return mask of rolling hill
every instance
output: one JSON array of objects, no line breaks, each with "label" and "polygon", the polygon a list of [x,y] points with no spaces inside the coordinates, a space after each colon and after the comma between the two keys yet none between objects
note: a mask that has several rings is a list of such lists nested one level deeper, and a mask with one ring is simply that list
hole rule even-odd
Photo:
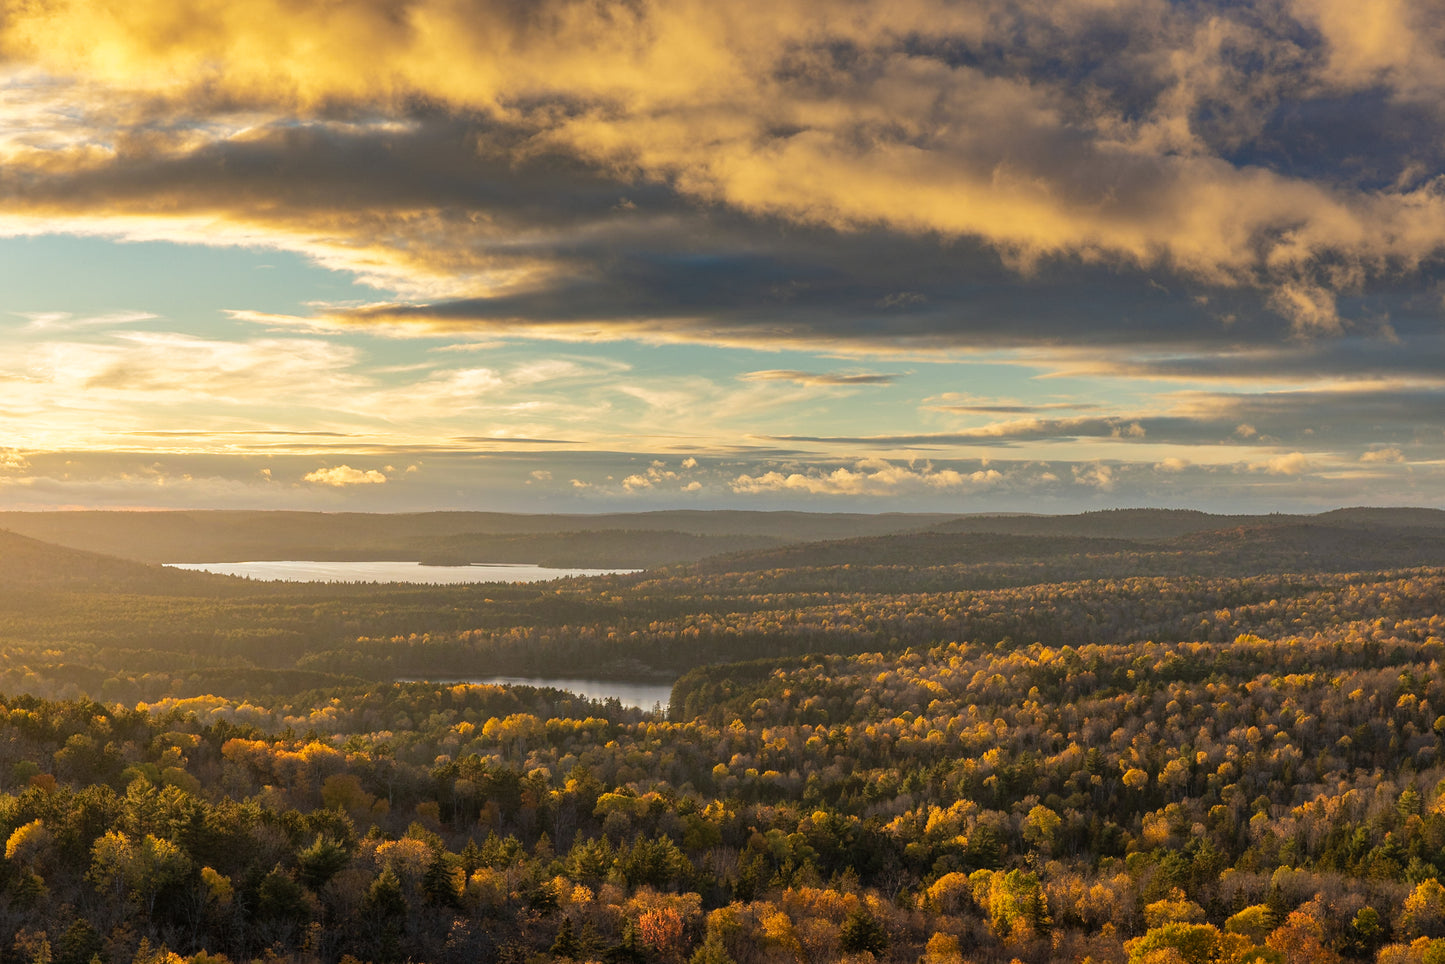
[{"label": "rolling hill", "polygon": [[[481,512],[443,512],[387,514],[215,510],[147,512],[100,511],[0,513],[0,528],[61,545],[149,562],[225,562],[286,559],[338,560],[361,559],[421,560],[441,553],[477,561],[500,561],[625,567],[687,562],[718,553],[783,543],[836,539],[920,529],[949,519],[946,515],[866,514],[785,512],[680,511],[591,515],[523,515]],[[506,551],[507,560],[477,555]]]},{"label": "rolling hill", "polygon": [[9,592],[26,591],[73,591],[184,595],[221,588],[237,582],[229,577],[173,569],[42,542],[13,532],[0,530],[0,590]]}]

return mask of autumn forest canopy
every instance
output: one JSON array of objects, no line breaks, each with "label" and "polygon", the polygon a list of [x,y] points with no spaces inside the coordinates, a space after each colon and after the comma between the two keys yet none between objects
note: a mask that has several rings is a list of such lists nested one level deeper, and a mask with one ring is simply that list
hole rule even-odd
[{"label": "autumn forest canopy", "polygon": [[[563,961],[819,964],[830,961],[1173,964],[1445,961],[1445,512],[1354,508],[1311,516],[1225,516],[1143,509],[1059,517],[664,513],[585,517],[460,513],[384,516],[289,513],[7,513],[0,521],[0,952],[28,964],[155,964]],[[541,583],[448,586],[255,582],[157,565],[204,558],[485,559],[501,546],[518,562],[642,569],[629,574]],[[670,704],[642,710],[549,687],[455,683],[494,674],[672,682]]]}]

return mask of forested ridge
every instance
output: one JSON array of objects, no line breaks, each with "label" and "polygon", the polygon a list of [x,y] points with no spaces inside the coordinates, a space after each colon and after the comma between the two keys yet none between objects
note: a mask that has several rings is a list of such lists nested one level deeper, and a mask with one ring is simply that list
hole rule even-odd
[{"label": "forested ridge", "polygon": [[[689,567],[533,586],[417,587],[255,585],[228,579],[149,585],[150,573],[17,543],[30,570],[83,568],[57,592],[17,579],[0,598],[0,950],[30,964],[401,961],[988,962],[1430,962],[1445,960],[1445,582],[1431,527],[1278,522],[1134,540],[932,531],[714,558]],[[545,688],[389,682],[398,676],[478,675],[564,667],[570,672],[681,673],[660,715]]]},{"label": "forested ridge", "polygon": [[694,561],[707,555],[786,542],[801,542],[920,529],[949,519],[943,515],[774,512],[668,511],[591,515],[521,514],[458,511],[390,514],[212,510],[144,512],[108,511],[44,512],[0,512],[0,528],[52,543],[155,563],[304,559],[317,560],[423,560],[441,553],[446,561],[531,563],[567,567],[631,568]]}]

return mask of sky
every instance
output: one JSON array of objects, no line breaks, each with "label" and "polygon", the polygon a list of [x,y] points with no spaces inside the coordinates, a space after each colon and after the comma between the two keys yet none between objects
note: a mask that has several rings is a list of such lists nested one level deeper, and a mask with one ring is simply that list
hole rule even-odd
[{"label": "sky", "polygon": [[732,0],[126,0],[0,0],[0,508],[249,508],[581,512],[716,507],[834,511],[1057,512],[1144,505],[1231,511],[1316,511],[1344,505],[1445,505],[1445,22],[1432,0],[970,0]]}]

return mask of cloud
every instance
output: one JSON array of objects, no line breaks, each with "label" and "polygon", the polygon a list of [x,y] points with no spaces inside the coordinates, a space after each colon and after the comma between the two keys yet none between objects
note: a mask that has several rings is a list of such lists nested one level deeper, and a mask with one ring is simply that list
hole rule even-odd
[{"label": "cloud", "polygon": [[1267,447],[1287,444],[1323,452],[1349,448],[1408,444],[1428,447],[1445,455],[1445,439],[1432,427],[1445,423],[1445,390],[1429,386],[1368,382],[1325,390],[1261,392],[1175,392],[1157,399],[1155,414],[1130,413],[1052,418],[1035,416],[997,421],[979,426],[939,432],[861,436],[769,436],[776,441],[871,448],[880,450],[916,447],[981,446],[1014,448],[1031,443],[1063,443],[1096,440],[1123,443],[1137,447],[1166,445]]},{"label": "cloud", "polygon": [[1385,448],[1372,449],[1363,453],[1358,460],[1362,463],[1370,464],[1387,463],[1401,463],[1405,461],[1405,456],[1399,447],[1387,447]]},{"label": "cloud", "polygon": [[1294,452],[1273,458],[1261,463],[1251,464],[1252,469],[1261,470],[1274,475],[1296,476],[1309,471],[1312,467],[1311,461],[1303,452]]},{"label": "cloud", "polygon": [[348,465],[319,468],[305,475],[303,481],[326,486],[339,487],[385,484],[389,479],[380,471],[355,469]]},{"label": "cloud", "polygon": [[224,440],[223,445],[243,444],[243,435],[260,444],[299,444],[306,440],[346,437],[335,421],[318,425],[306,417],[320,409],[335,409],[338,399],[356,400],[372,383],[355,370],[361,357],[355,348],[320,339],[283,337],[228,340],[169,332],[130,330],[61,333],[0,355],[0,417],[10,438],[18,441],[43,436],[46,449],[84,444],[155,444],[195,447],[207,438]]},{"label": "cloud", "polygon": [[1095,462],[1091,464],[1074,466],[1072,471],[1075,483],[1105,491],[1113,490],[1116,481],[1114,468],[1107,464]]},{"label": "cloud", "polygon": [[737,377],[745,381],[785,381],[807,386],[834,386],[879,385],[892,384],[900,376],[888,373],[815,373],[796,370],[759,370],[745,373]]},{"label": "cloud", "polygon": [[1161,439],[1196,442],[1219,441],[1222,436],[1219,427],[1191,419],[1166,415],[1157,417],[1141,416],[1072,417],[1063,419],[1029,418],[998,422],[976,428],[946,432],[869,436],[772,436],[779,441],[815,442],[888,448],[916,445],[1015,445],[1023,442],[1071,440],[1085,438],[1106,439],[1136,443]]},{"label": "cloud", "polygon": [[[942,459],[950,446],[1055,461],[1027,478],[1071,491],[1138,493],[1160,478],[1173,494],[1209,474],[1259,488],[1409,452],[1413,468],[1445,456],[1445,301],[1445,61],[1438,15],[1424,0],[1399,0],[1368,11],[1340,0],[1283,0],[1276,4],[977,0],[838,5],[795,0],[597,4],[558,0],[355,0],[351,3],[0,1],[0,238],[53,234],[284,249],[371,286],[301,308],[267,292],[223,306],[256,338],[166,333],[154,314],[69,307],[23,315],[22,346],[0,360],[0,414],[12,445],[143,446],[306,453],[288,479],[319,465],[405,463],[430,449],[492,453],[551,448],[628,450],[600,472],[557,461],[556,479],[599,479],[589,498],[674,495],[706,481],[709,494],[884,493],[924,498],[992,485],[986,465],[900,463],[914,449]],[[554,358],[518,340],[708,344],[806,353],[736,376],[754,361],[668,377],[605,362],[591,345]],[[992,396],[1002,382],[976,368],[952,382],[910,365],[916,357],[1084,379],[1040,400]],[[920,383],[933,395],[864,421],[837,400],[875,384],[880,407]],[[352,486],[347,498],[388,498],[410,486]],[[354,334],[460,341],[380,345]],[[706,469],[680,460],[687,451],[709,451]]]},{"label": "cloud", "polygon": [[[655,487],[666,487],[671,489],[675,486],[684,492],[693,492],[701,490],[704,486],[697,480],[687,480],[677,471],[670,469],[666,460],[653,459],[645,472],[628,474],[623,480],[622,485],[625,492],[633,492],[651,490]],[[688,457],[679,464],[684,471],[695,470],[698,466],[696,458]]]},{"label": "cloud", "polygon": [[[60,508],[82,504],[120,508],[275,508],[281,498],[289,508],[401,512],[473,507],[455,502],[457,492],[488,492],[489,509],[519,512],[587,512],[658,508],[794,509],[823,500],[858,511],[997,512],[1076,512],[1082,507],[1171,504],[1222,512],[1267,512],[1281,509],[1281,497],[1314,510],[1358,503],[1362,479],[1380,504],[1437,504],[1445,486],[1445,460],[1413,458],[1407,472],[1357,462],[1357,452],[1346,457],[1307,453],[1312,468],[1295,475],[1270,474],[1266,464],[1277,452],[1249,462],[1227,453],[1218,462],[1193,461],[1176,471],[1155,461],[1076,459],[843,460],[799,454],[777,457],[709,452],[705,476],[630,492],[621,481],[637,467],[638,452],[493,452],[481,460],[472,452],[427,450],[425,470],[401,485],[296,483],[319,465],[313,454],[153,453],[76,451],[25,453],[26,468],[0,472],[6,504],[12,508]],[[329,459],[329,467],[382,465],[384,460],[371,453]],[[527,485],[531,471],[546,468],[565,485]]]},{"label": "cloud", "polygon": [[730,482],[729,487],[735,493],[751,495],[779,493],[794,493],[819,496],[890,496],[911,491],[985,489],[1002,481],[1003,474],[993,469],[983,469],[967,474],[951,469],[935,469],[927,463],[917,467],[894,464],[884,460],[862,460],[850,467],[844,466],[825,472],[815,468],[802,472],[770,471],[759,475],[741,474]]},{"label": "cloud", "polygon": [[20,316],[28,319],[27,331],[50,333],[81,330],[93,328],[119,327],[157,318],[156,314],[139,311],[121,311],[88,316],[77,316],[69,312],[57,311],[48,312],[18,312]]},{"label": "cloud", "polygon": [[1115,347],[1042,349],[1021,353],[1020,361],[1030,362],[1059,375],[1167,379],[1189,382],[1232,382],[1250,388],[1262,383],[1305,384],[1352,379],[1407,379],[1412,383],[1445,386],[1445,337],[1440,333],[1438,310],[1425,304],[1426,293],[1405,288],[1357,303],[1374,315],[1391,319],[1388,326],[1377,322],[1372,331],[1313,341],[1292,340],[1273,342],[1258,337],[1259,331],[1233,329],[1230,339],[1171,346],[1140,344],[1136,350]]},{"label": "cloud", "polygon": [[495,444],[509,447],[514,445],[531,446],[568,446],[580,444],[577,440],[550,438],[538,438],[504,435],[496,436],[470,436],[456,437],[453,441],[470,445],[488,445]]},{"label": "cloud", "polygon": [[322,308],[310,324],[585,339],[632,338],[742,344],[872,346],[875,350],[988,344],[1279,345],[1292,333],[1324,340],[1368,331],[1379,291],[1437,275],[1445,233],[1445,195],[1428,175],[1445,163],[1438,108],[1445,84],[1431,7],[1403,0],[1371,16],[1368,30],[1341,0],[1295,0],[1260,16],[1253,7],[1221,3],[948,4],[938,0],[844,7],[791,0],[714,5],[682,0],[635,6],[431,0],[278,6],[271,0],[247,0],[196,10],[183,3],[9,2],[0,7],[0,68],[9,82],[0,135],[0,234],[67,232],[289,248],[386,291],[375,306]]},{"label": "cloud", "polygon": [[1342,329],[1342,323],[1338,313],[1336,293],[1324,287],[1296,282],[1287,282],[1279,285],[1272,294],[1269,303],[1278,312],[1288,318],[1301,330],[1331,333],[1339,333]]},{"label": "cloud", "polygon": [[1086,402],[1046,402],[1034,403],[990,401],[974,396],[957,393],[945,393],[926,400],[925,406],[928,410],[956,414],[1011,415],[1028,415],[1041,412],[1065,410],[1091,410],[1099,408],[1097,404]]},{"label": "cloud", "polygon": [[357,358],[356,350],[317,339],[273,338],[232,341],[165,332],[119,331],[103,341],[52,340],[30,348],[19,357],[0,365],[0,371],[23,373],[36,400],[49,402],[48,395],[92,405],[101,400],[145,399],[162,405],[203,399],[213,403],[264,404],[284,395],[295,401],[314,401],[355,390],[363,382],[345,371]]},{"label": "cloud", "polygon": [[1291,5],[1293,14],[1319,31],[1326,45],[1328,69],[1336,84],[1343,87],[1380,83],[1409,98],[1428,97],[1445,85],[1445,57],[1440,54],[1445,36],[1433,6],[1419,0],[1402,0],[1367,11],[1345,0],[1296,0]]}]

